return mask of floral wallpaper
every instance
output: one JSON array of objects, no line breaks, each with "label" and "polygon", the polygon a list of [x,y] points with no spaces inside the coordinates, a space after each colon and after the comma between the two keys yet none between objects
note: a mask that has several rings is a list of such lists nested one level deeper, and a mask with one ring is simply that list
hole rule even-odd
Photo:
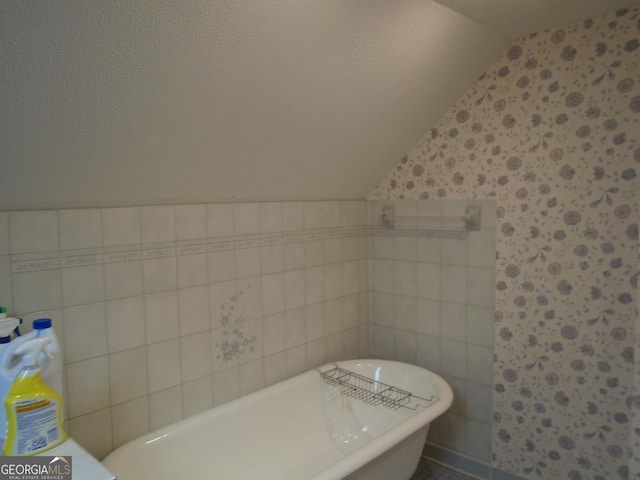
[{"label": "floral wallpaper", "polygon": [[640,406],[640,394],[634,390],[634,361],[638,298],[638,218],[640,150],[640,10],[631,7],[556,30],[537,33],[516,41],[375,189],[368,199],[495,198],[498,204],[495,325],[493,467],[526,478],[592,480],[640,477],[637,410]]}]

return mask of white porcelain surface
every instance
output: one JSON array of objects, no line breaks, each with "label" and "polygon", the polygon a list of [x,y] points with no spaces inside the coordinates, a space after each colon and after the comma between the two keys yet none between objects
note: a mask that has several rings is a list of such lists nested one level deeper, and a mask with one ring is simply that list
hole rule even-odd
[{"label": "white porcelain surface", "polygon": [[[207,478],[212,475],[218,478],[292,480],[308,479],[319,480],[342,479],[356,471],[354,478],[382,478],[391,471],[398,473],[406,468],[408,452],[418,449],[412,461],[416,462],[429,423],[448,409],[453,399],[450,387],[438,376],[427,370],[403,363],[378,360],[353,360],[340,362],[340,366],[369,377],[410,391],[416,395],[427,398],[437,394],[439,400],[427,408],[414,411],[403,408],[396,410],[368,405],[340,394],[340,390],[324,384],[317,371],[312,370],[231,402],[147,434],[119,448],[104,459],[105,466],[116,474],[119,480],[158,480],[180,478]],[[249,363],[241,367],[238,376],[227,370],[214,375],[214,399],[220,404],[248,390],[259,388],[264,380],[261,363]],[[371,470],[369,463],[390,449],[399,460],[394,463],[393,456],[385,456],[384,464]],[[292,365],[300,362],[302,350],[290,349]],[[393,478],[408,478],[412,472],[405,472]],[[122,415],[136,411],[123,406]],[[396,451],[396,446],[403,446],[407,442],[407,447]],[[251,462],[247,462],[247,452],[251,452]]]}]

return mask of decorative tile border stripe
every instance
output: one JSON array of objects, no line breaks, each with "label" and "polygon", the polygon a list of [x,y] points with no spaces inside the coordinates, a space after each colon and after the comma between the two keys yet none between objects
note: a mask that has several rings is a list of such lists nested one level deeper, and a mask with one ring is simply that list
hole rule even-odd
[{"label": "decorative tile border stripe", "polygon": [[282,245],[331,239],[349,238],[367,235],[367,228],[363,226],[323,229],[265,234],[243,235],[188,241],[167,242],[159,244],[140,244],[79,250],[45,252],[39,253],[11,255],[11,273],[18,273],[112,263],[141,260],[145,260],[232,250]]}]

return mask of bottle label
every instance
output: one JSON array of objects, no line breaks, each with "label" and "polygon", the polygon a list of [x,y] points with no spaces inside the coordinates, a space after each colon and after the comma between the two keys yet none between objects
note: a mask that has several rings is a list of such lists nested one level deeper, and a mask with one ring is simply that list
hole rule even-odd
[{"label": "bottle label", "polygon": [[36,452],[60,441],[60,434],[57,417],[58,405],[56,400],[48,398],[39,398],[18,401],[14,405],[16,415],[17,425],[16,434],[17,432],[16,450],[15,454],[22,455]]}]

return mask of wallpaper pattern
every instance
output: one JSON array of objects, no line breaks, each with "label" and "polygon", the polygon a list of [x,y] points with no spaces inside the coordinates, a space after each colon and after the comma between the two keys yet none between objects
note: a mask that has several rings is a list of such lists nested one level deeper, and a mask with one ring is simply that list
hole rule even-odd
[{"label": "wallpaper pattern", "polygon": [[493,441],[494,467],[528,478],[592,480],[638,477],[638,430],[634,428],[634,415],[640,406],[640,395],[633,390],[638,284],[638,211],[640,147],[640,18],[638,8],[629,8],[553,31],[541,32],[515,42],[438,123],[418,143],[370,195],[368,199],[495,198],[498,206],[497,235]]}]

